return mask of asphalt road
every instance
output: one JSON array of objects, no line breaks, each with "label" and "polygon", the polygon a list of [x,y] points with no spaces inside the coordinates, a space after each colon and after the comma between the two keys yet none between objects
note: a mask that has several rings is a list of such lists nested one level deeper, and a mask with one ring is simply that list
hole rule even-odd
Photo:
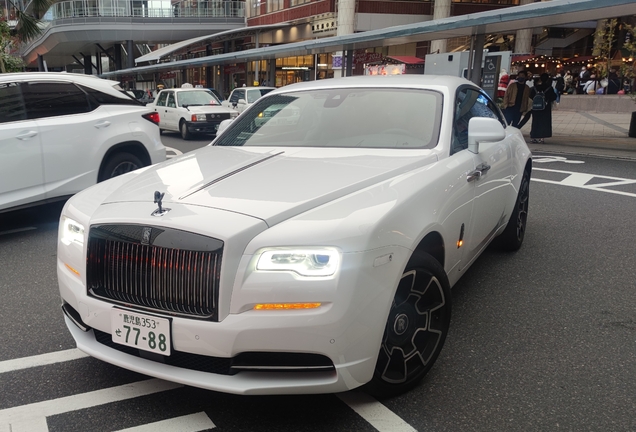
[{"label": "asphalt road", "polygon": [[[20,418],[28,423],[15,423],[11,431],[111,431],[149,424],[154,432],[179,430],[159,421],[176,418],[180,426],[197,418],[205,428],[223,431],[542,431],[636,431],[636,267],[634,260],[636,201],[636,161],[553,155],[536,152],[535,157],[527,235],[521,251],[510,255],[489,248],[453,289],[453,314],[450,333],[438,362],[419,387],[400,397],[377,401],[355,391],[339,395],[256,397],[242,397],[183,387],[161,391],[161,385],[145,377],[87,357],[39,366],[28,365],[35,355],[71,351],[75,346],[63,322],[55,274],[57,223],[61,205],[47,206],[0,216],[0,327],[0,432],[9,431],[7,419]],[[207,144],[209,139],[189,143],[165,134],[163,143],[180,151]]]}]

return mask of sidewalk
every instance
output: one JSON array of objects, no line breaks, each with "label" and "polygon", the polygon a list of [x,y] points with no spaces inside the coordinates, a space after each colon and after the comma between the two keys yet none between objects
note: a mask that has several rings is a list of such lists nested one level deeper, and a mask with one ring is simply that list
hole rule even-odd
[{"label": "sidewalk", "polygon": [[629,138],[628,134],[631,117],[631,113],[611,113],[556,110],[552,110],[552,125],[553,137],[545,139],[546,144],[530,144],[530,138],[531,120],[521,129],[532,151],[541,151],[585,155],[597,155],[623,158],[636,159],[636,138]]}]

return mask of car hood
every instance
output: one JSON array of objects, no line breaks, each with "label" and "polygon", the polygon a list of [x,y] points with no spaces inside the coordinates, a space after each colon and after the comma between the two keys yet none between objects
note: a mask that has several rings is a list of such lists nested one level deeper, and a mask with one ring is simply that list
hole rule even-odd
[{"label": "car hood", "polygon": [[228,108],[220,105],[203,105],[201,106],[196,105],[192,106],[187,106],[187,110],[193,113],[202,113],[206,114],[211,113],[224,113],[233,110],[228,110]]},{"label": "car hood", "polygon": [[147,169],[110,193],[103,204],[122,202],[147,202],[149,214],[157,208],[154,199],[155,190],[164,193],[163,206],[169,208],[180,203],[221,209],[262,219],[270,226],[313,208],[379,182],[436,161],[438,156],[429,150],[399,150],[310,148],[234,147],[209,146]]}]

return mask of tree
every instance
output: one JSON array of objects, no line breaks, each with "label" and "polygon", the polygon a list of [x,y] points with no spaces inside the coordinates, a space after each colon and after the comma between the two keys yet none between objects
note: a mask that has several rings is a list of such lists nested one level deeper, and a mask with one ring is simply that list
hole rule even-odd
[{"label": "tree", "polygon": [[600,63],[598,66],[598,70],[600,77],[607,77],[610,69],[612,56],[612,50],[616,41],[616,34],[618,19],[608,19],[610,20],[605,20],[598,26],[596,31],[594,34],[594,40],[593,55],[600,57],[605,63]]},{"label": "tree", "polygon": [[17,72],[21,71],[23,67],[23,63],[21,58],[11,55],[11,52],[14,46],[10,29],[6,21],[0,19],[0,73]]},{"label": "tree", "polygon": [[40,18],[56,0],[8,0],[8,3],[14,7],[16,11],[17,24],[13,34],[21,41],[26,41],[39,35],[42,31],[39,25],[40,23]]}]

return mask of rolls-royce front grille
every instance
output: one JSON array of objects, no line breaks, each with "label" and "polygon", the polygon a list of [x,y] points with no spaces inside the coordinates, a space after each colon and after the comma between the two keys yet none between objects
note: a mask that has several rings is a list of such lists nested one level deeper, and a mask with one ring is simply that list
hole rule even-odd
[{"label": "rolls-royce front grille", "polygon": [[102,225],[91,227],[88,240],[87,277],[89,295],[116,303],[138,307],[146,310],[167,312],[173,314],[213,320],[218,320],[217,306],[223,241],[178,230],[140,225]]}]

